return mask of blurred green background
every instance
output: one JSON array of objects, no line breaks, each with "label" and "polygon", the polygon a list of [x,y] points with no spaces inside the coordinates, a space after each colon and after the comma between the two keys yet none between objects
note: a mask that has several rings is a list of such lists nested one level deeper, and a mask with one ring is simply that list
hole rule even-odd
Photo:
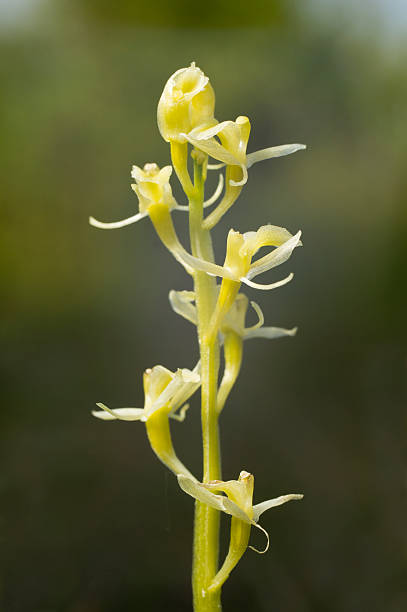
[{"label": "blurred green background", "polygon": [[[303,231],[304,245],[268,282],[294,270],[295,281],[273,293],[247,292],[264,308],[267,325],[299,326],[297,338],[246,343],[243,372],[222,418],[223,467],[227,480],[245,469],[256,474],[255,501],[292,491],[305,492],[304,501],[268,512],[262,523],[271,532],[272,550],[262,558],[249,551],[224,588],[224,611],[299,612],[403,612],[407,609],[406,456],[407,73],[407,6],[402,2],[226,2],[67,0],[0,2],[0,119],[2,305],[1,332],[2,409],[1,414],[1,600],[5,612],[106,612],[190,610],[192,500],[179,492],[175,480],[151,454],[142,424],[99,423],[89,415],[96,400],[115,406],[142,404],[141,374],[144,368],[160,363],[170,368],[193,366],[198,355],[193,327],[169,310],[168,290],[190,288],[189,279],[162,247],[148,221],[119,231],[105,232],[87,226],[88,215],[108,221],[134,214],[138,203],[130,188],[130,165],[152,161],[168,164],[168,148],[156,129],[156,105],[168,75],[194,60],[209,75],[217,94],[216,118],[223,121],[246,113],[254,124],[249,150],[291,142],[307,142],[308,152],[254,166],[245,193],[215,230],[218,260],[222,261],[228,227],[246,231],[268,222]],[[198,398],[194,399],[185,424],[173,426],[177,450],[193,472],[200,473]],[[185,236],[185,218],[175,218],[181,235]]]}]

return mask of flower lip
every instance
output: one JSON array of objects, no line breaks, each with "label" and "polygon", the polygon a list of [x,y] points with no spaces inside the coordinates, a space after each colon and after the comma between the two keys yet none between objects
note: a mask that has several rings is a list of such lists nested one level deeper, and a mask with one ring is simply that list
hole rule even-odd
[{"label": "flower lip", "polygon": [[210,80],[195,64],[193,61],[189,67],[180,69],[173,74],[168,81],[168,93],[173,96],[173,100],[175,103],[183,100],[191,100],[196,95],[203,90]]}]

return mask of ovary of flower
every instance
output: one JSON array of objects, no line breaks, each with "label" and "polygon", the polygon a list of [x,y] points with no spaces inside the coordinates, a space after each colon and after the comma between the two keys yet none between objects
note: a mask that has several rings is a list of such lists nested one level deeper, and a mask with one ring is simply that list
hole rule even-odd
[{"label": "ovary of flower", "polygon": [[187,143],[187,138],[183,135],[190,132],[197,127],[206,127],[217,122],[214,118],[215,94],[207,76],[192,62],[190,66],[176,71],[167,81],[158,104],[157,119],[159,131],[166,142]]},{"label": "ovary of flower", "polygon": [[169,417],[182,421],[188,406],[184,404],[200,386],[200,362],[193,370],[181,369],[173,372],[159,365],[145,371],[143,378],[144,393],[145,397],[144,408],[122,408],[112,409],[101,403],[96,404],[102,410],[91,412],[94,416],[102,420],[145,421],[148,437],[152,448],[161,461],[176,474],[186,474],[189,478],[194,478],[176,456],[172,443],[169,425]]},{"label": "ovary of flower", "polygon": [[[89,217],[89,223],[93,226],[102,229],[118,229],[135,223],[148,216],[151,205],[159,204],[165,207],[170,211],[174,210],[188,212],[189,207],[178,204],[173,196],[171,186],[169,181],[173,170],[172,166],[166,166],[161,169],[156,163],[146,163],[142,169],[134,165],[132,168],[131,176],[137,181],[131,186],[138,198],[139,204],[139,211],[137,214],[117,222],[106,223],[98,221],[93,217]],[[218,184],[212,196],[204,202],[204,208],[213,204],[219,197],[222,191],[224,180],[220,174]]]},{"label": "ovary of flower", "polygon": [[[291,500],[299,500],[303,498],[303,494],[292,494],[284,495],[253,505],[254,476],[243,470],[237,480],[225,481],[212,481],[208,483],[200,483],[182,474],[178,475],[178,481],[182,490],[197,500],[209,506],[232,516],[230,544],[228,554],[224,563],[207,590],[212,591],[220,588],[240,559],[247,547],[250,534],[250,529],[252,525],[264,532],[267,538],[267,543],[264,551],[258,551],[252,547],[257,552],[267,552],[269,545],[269,535],[258,523],[259,517],[268,509],[279,506]],[[225,493],[226,496],[219,494],[219,492]]]}]

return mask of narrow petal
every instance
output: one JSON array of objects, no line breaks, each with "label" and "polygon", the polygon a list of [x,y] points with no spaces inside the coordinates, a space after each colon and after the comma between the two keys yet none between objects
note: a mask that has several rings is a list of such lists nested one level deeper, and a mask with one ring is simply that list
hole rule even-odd
[{"label": "narrow petal", "polygon": [[169,294],[169,300],[172,308],[174,312],[178,314],[195,325],[197,325],[197,314],[195,305],[192,303],[195,299],[195,295],[194,292],[186,291],[179,291],[171,290]]},{"label": "narrow petal", "polygon": [[225,121],[221,122],[214,125],[203,130],[201,127],[194,128],[189,135],[199,141],[206,141],[213,138],[226,129],[230,128],[233,130],[236,128],[236,123],[230,120]]},{"label": "narrow petal", "polygon": [[[210,206],[219,198],[223,188],[224,182],[224,178],[222,174],[219,173],[218,184],[212,196],[207,200],[203,201],[203,207],[206,208]],[[189,205],[178,205],[173,207],[173,210],[188,212],[190,211]]]},{"label": "narrow petal", "polygon": [[248,337],[246,336],[251,332],[260,328],[261,328],[264,323],[264,316],[262,311],[260,307],[256,302],[252,301],[250,303],[252,307],[255,311],[258,317],[258,319],[257,323],[245,329],[244,337]]},{"label": "narrow petal", "polygon": [[179,474],[177,477],[180,486],[183,491],[194,498],[217,510],[222,511],[235,517],[247,523],[251,523],[251,521],[245,512],[236,504],[224,496],[215,494],[207,490],[202,484],[191,479],[183,475]]},{"label": "narrow petal", "polygon": [[274,283],[268,284],[260,284],[252,281],[245,277],[240,278],[240,281],[253,288],[263,290],[270,290],[284,285],[291,281],[295,274],[290,273],[287,277],[281,280]]},{"label": "narrow petal", "polygon": [[247,274],[247,278],[251,279],[260,274],[287,261],[296,247],[300,244],[301,230],[297,234],[276,248],[270,253],[251,264],[249,271]]},{"label": "narrow petal", "polygon": [[233,272],[227,268],[224,267],[205,260],[202,260],[191,255],[187,252],[183,250],[178,252],[177,255],[179,259],[183,264],[183,265],[196,270],[205,272],[210,275],[214,276],[218,276],[226,279],[238,281],[238,280]]},{"label": "narrow petal", "polygon": [[251,523],[265,534],[267,539],[265,548],[262,550],[260,550],[252,546],[249,546],[249,548],[259,554],[265,554],[269,549],[270,544],[270,540],[268,532],[260,525],[254,521]]},{"label": "narrow petal", "polygon": [[141,420],[144,417],[145,413],[144,409],[134,408],[119,408],[113,410],[101,403],[96,403],[97,406],[103,410],[99,411],[92,411],[92,415],[102,420],[116,420],[114,419],[129,421]]},{"label": "narrow petal", "polygon": [[207,164],[207,169],[210,170],[217,170],[222,168],[226,165],[224,163],[221,163],[217,164]]},{"label": "narrow petal", "polygon": [[190,405],[188,404],[184,404],[177,413],[174,412],[169,414],[170,418],[171,418],[180,422],[184,422],[186,415],[186,413],[189,409]]},{"label": "narrow petal", "polygon": [[244,338],[245,339],[259,338],[274,339],[287,336],[294,336],[296,333],[298,328],[287,329],[276,327],[261,327],[259,328],[252,328],[246,331]]},{"label": "narrow petal", "polygon": [[107,223],[101,222],[92,217],[93,216],[89,217],[89,224],[94,227],[102,229],[116,229],[130,225],[137,222],[142,219],[148,215],[148,213],[139,213],[123,220],[117,222],[113,222]]},{"label": "narrow petal", "polygon": [[290,144],[288,145],[284,145],[276,146],[264,149],[251,153],[247,155],[247,168],[250,168],[254,164],[261,161],[294,153],[300,150],[306,149],[306,145],[302,144]]},{"label": "narrow petal", "polygon": [[218,184],[216,189],[212,196],[207,200],[204,201],[203,206],[205,208],[211,205],[220,197],[224,184],[224,178],[222,173],[220,173],[218,179]]},{"label": "narrow petal", "polygon": [[271,508],[276,507],[293,500],[301,500],[304,496],[301,494],[289,494],[283,495],[263,502],[253,506],[253,520],[257,523],[258,520],[262,513]]}]

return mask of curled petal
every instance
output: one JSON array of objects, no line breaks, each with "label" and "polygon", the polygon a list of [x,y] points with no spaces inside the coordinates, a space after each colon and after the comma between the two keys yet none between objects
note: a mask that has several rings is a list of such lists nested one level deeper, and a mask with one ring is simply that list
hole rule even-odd
[{"label": "curled petal", "polygon": [[213,204],[219,197],[222,191],[224,183],[224,179],[223,174],[220,173],[218,179],[218,184],[216,189],[212,196],[207,200],[203,203],[204,208],[205,208]]},{"label": "curled petal", "polygon": [[[219,197],[222,191],[224,183],[224,178],[222,174],[219,173],[218,184],[212,196],[207,200],[202,203],[204,208],[211,206]],[[175,205],[174,210],[189,212],[189,205]]]},{"label": "curled petal", "polygon": [[235,181],[231,179],[229,182],[231,186],[236,186],[234,187],[246,185],[248,178],[247,166],[243,164],[240,164],[241,170],[242,168],[243,175],[242,179],[239,181]]},{"label": "curled petal", "polygon": [[276,146],[264,149],[251,153],[247,155],[247,168],[250,168],[254,164],[261,161],[294,153],[300,150],[306,149],[306,145],[302,144],[290,144],[288,145],[284,145]]},{"label": "curled petal", "polygon": [[92,415],[102,420],[116,420],[114,419],[129,421],[144,420],[145,413],[144,409],[136,408],[120,408],[112,410],[108,407],[102,403],[96,403],[97,406],[103,410],[99,411],[92,411]]},{"label": "curled petal", "polygon": [[260,525],[257,523],[253,521],[252,524],[263,532],[266,536],[267,540],[265,548],[262,550],[260,550],[250,545],[249,544],[249,548],[259,554],[265,554],[269,549],[270,544],[270,540],[268,532]]},{"label": "curled petal", "polygon": [[252,281],[246,277],[240,278],[240,281],[253,288],[263,290],[270,290],[284,285],[291,281],[295,274],[290,273],[287,277],[281,280],[274,283],[268,284],[263,285]]},{"label": "curled petal", "polygon": [[130,225],[137,222],[147,216],[148,213],[139,213],[123,220],[116,222],[105,223],[97,220],[91,216],[89,218],[89,224],[94,227],[102,229],[116,229]]},{"label": "curled petal", "polygon": [[264,316],[262,311],[260,307],[256,302],[252,301],[250,303],[252,307],[255,311],[258,317],[258,320],[256,324],[245,329],[245,338],[247,335],[247,333],[256,330],[261,327],[264,323]]},{"label": "curled petal", "polygon": [[174,412],[169,414],[170,418],[171,418],[180,422],[183,422],[185,419],[186,413],[190,407],[189,404],[184,404],[177,413]]}]

